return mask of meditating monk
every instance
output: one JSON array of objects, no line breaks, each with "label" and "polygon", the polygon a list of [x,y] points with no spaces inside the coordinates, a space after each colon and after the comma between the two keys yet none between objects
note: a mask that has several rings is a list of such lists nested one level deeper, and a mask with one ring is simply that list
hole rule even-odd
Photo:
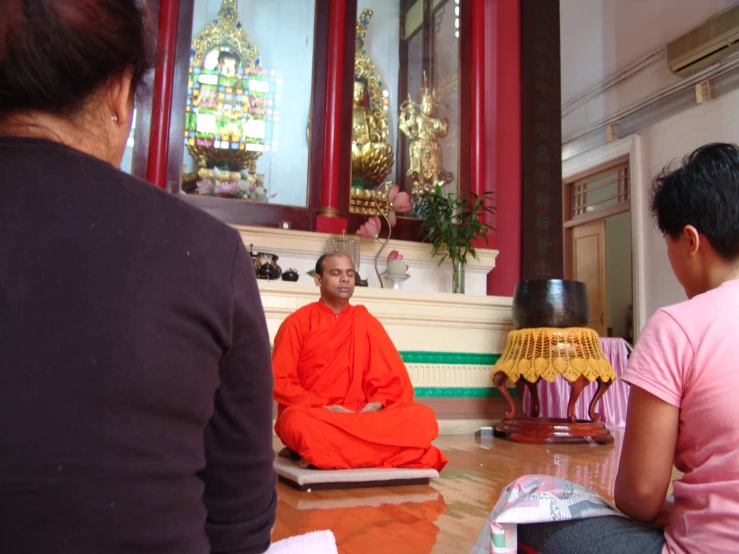
[{"label": "meditating monk", "polygon": [[442,452],[430,443],[439,433],[434,412],[426,406],[413,402],[413,388],[403,361],[383,327],[364,307],[349,305],[355,287],[355,268],[349,257],[343,254],[329,254],[319,258],[314,279],[321,292],[321,299],[298,310],[283,322],[274,341],[273,368],[275,378],[274,397],[279,405],[275,432],[289,450],[300,457],[301,468],[312,466],[322,469],[344,469],[366,467],[434,468],[440,471],[447,461]]}]

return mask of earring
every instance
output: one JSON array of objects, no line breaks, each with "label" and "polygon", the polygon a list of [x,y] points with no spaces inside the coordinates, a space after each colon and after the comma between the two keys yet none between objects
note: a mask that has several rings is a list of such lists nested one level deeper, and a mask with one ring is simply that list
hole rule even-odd
[{"label": "earring", "polygon": [[117,123],[118,121],[118,116],[116,115],[112,115],[111,118],[112,121]]}]

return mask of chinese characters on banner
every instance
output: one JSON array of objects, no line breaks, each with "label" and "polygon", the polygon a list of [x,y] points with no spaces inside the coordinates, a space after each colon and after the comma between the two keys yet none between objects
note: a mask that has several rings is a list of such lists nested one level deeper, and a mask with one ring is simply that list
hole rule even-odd
[{"label": "chinese characters on banner", "polygon": [[559,0],[526,0],[521,2],[522,38],[522,194],[522,279],[563,278],[562,182],[561,177],[561,110]]}]

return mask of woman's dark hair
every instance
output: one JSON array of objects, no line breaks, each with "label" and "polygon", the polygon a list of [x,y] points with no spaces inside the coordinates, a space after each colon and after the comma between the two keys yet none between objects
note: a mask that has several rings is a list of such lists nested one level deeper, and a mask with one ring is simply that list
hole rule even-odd
[{"label": "woman's dark hair", "polygon": [[153,66],[154,58],[145,9],[140,6],[140,0],[4,0],[0,20],[0,121],[11,114],[34,110],[68,116],[79,113],[88,97],[109,78],[129,68],[133,70],[132,91],[136,92],[141,84],[144,74]]},{"label": "woman's dark hair", "polygon": [[703,146],[683,158],[681,167],[673,170],[668,166],[653,180],[650,208],[659,230],[664,234],[677,239],[686,225],[691,225],[706,236],[714,250],[726,261],[733,261],[739,258],[739,146],[732,144],[715,143]]}]

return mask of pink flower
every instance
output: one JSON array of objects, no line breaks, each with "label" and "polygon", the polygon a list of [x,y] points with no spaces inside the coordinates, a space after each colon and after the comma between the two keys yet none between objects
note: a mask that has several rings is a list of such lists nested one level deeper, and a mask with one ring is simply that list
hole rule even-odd
[{"label": "pink flower", "polygon": [[213,191],[215,184],[213,180],[209,178],[204,178],[199,180],[197,184],[197,192],[202,195],[207,195]]},{"label": "pink flower", "polygon": [[388,256],[387,259],[388,264],[392,261],[398,260],[402,260],[404,255],[400,254],[397,250],[392,250]]},{"label": "pink flower", "polygon": [[378,216],[372,216],[363,224],[359,228],[356,233],[361,238],[369,240],[374,240],[379,235],[381,228],[381,222]]},{"label": "pink flower", "polygon": [[231,196],[236,194],[239,189],[238,182],[219,181],[216,185],[216,193],[222,196]]},{"label": "pink flower", "polygon": [[[398,212],[406,212],[412,209],[412,204],[410,196],[404,192],[399,192],[399,187],[398,184],[391,186],[387,193],[387,199],[392,209]],[[394,223],[392,223],[393,227]]]}]

